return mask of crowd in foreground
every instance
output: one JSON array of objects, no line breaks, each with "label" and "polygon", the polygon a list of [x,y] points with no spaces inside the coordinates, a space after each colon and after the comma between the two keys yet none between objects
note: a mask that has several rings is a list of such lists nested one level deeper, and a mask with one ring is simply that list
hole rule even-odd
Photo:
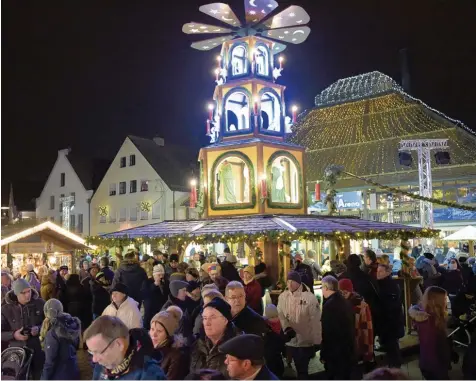
[{"label": "crowd in foreground", "polygon": [[[79,274],[69,274],[66,265],[54,271],[44,267],[38,275],[30,267],[26,275],[14,281],[7,271],[2,271],[2,347],[27,347],[33,350],[31,379],[80,379],[77,352],[82,342],[89,354],[93,368],[93,379],[212,379],[267,380],[282,379],[286,366],[294,368],[298,379],[315,379],[322,368],[327,379],[403,379],[399,340],[405,333],[401,288],[392,276],[392,265],[379,260],[373,251],[368,250],[364,256],[351,255],[342,262],[332,261],[322,267],[314,261],[314,252],[309,252],[305,261],[299,253],[293,259],[293,270],[288,273],[276,306],[262,303],[265,288],[270,286],[265,264],[258,259],[256,266],[247,266],[239,272],[236,266],[237,258],[227,249],[225,261],[197,254],[188,264],[180,263],[178,254],[167,255],[158,251],[140,261],[136,252],[126,253],[116,272],[109,268],[108,258],[104,257],[97,263],[84,260]],[[447,337],[447,295],[451,293],[444,288],[445,274],[435,276],[431,269],[423,271],[424,285],[414,295],[415,303],[409,311],[420,337],[420,369],[425,379],[447,379],[452,359],[452,349]],[[475,340],[465,355],[463,370],[467,379],[476,379]],[[386,355],[387,368],[375,369],[375,342]],[[472,272],[466,280],[462,277],[461,291],[467,292],[476,277]],[[323,303],[314,294],[313,285],[316,279],[321,280]]]}]

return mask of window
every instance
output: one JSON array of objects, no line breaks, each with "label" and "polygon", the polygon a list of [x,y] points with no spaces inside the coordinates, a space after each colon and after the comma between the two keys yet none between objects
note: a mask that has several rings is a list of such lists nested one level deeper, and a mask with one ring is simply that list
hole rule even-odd
[{"label": "window", "polygon": [[122,168],[126,167],[126,157],[121,157],[120,160],[120,168]]},{"label": "window", "polygon": [[147,211],[141,210],[140,215],[140,219],[143,220],[148,220],[149,218],[149,212]]},{"label": "window", "polygon": [[121,222],[126,221],[127,217],[127,208],[121,208],[120,210],[119,221]]},{"label": "window", "polygon": [[279,100],[276,95],[270,92],[265,92],[261,97],[261,130],[275,131],[279,132],[281,123],[281,104]]},{"label": "window", "polygon": [[152,219],[160,219],[161,217],[161,212],[160,203],[161,202],[157,201],[152,205]]},{"label": "window", "polygon": [[130,183],[130,193],[134,193],[137,192],[137,180],[131,180]]},{"label": "window", "polygon": [[109,214],[109,222],[111,223],[115,223],[116,221],[116,212],[113,210],[111,210]]},{"label": "window", "polygon": [[116,183],[112,183],[114,184],[110,184],[109,195],[112,196],[116,195]]},{"label": "window", "polygon": [[54,210],[55,208],[55,197],[56,196],[52,195],[50,197],[50,210]]},{"label": "window", "polygon": [[106,223],[107,221],[107,215],[100,215],[100,221],[98,222],[102,223]]},{"label": "window", "polygon": [[63,215],[60,215],[60,221],[59,222],[60,226],[63,226]]},{"label": "window", "polygon": [[131,207],[130,210],[130,215],[129,220],[132,221],[137,221],[138,209],[137,207]]},{"label": "window", "polygon": [[63,187],[65,186],[65,173],[61,173],[61,175],[60,186]]},{"label": "window", "polygon": [[74,214],[70,214],[70,229],[68,230],[73,231],[75,231],[76,227],[76,216]]},{"label": "window", "polygon": [[72,198],[72,200],[70,204],[70,207],[74,207],[75,205],[75,192],[71,192],[70,195]]},{"label": "window", "polygon": [[136,162],[136,158],[135,155],[130,155],[129,158],[129,166],[134,166]]},{"label": "window", "polygon": [[258,46],[258,47],[255,52],[256,67],[256,71],[259,75],[268,76],[269,70],[269,66],[268,51],[266,47],[262,46]]},{"label": "window", "polygon": [[126,194],[126,182],[120,182],[119,185],[119,194]]},{"label": "window", "polygon": [[141,192],[149,191],[148,190],[148,180],[141,180]]},{"label": "window", "polygon": [[215,172],[215,180],[216,188],[215,201],[217,205],[249,203],[251,198],[249,169],[245,162],[240,157],[230,156],[222,160],[217,166]]},{"label": "window", "polygon": [[60,197],[59,208],[59,212],[62,213],[63,209],[63,202],[61,201],[62,197],[63,199],[65,195],[63,194],[61,194]]},{"label": "window", "polygon": [[226,132],[233,132],[239,130],[248,130],[250,127],[250,106],[249,97],[245,93],[241,92],[235,92],[227,98],[225,106],[226,124]]},{"label": "window", "polygon": [[290,203],[295,204],[299,203],[299,174],[294,162],[285,156],[279,156],[273,160],[271,167],[271,201],[278,203]]},{"label": "window", "polygon": [[246,74],[248,70],[248,61],[247,56],[246,49],[243,45],[239,45],[233,48],[231,56],[232,74],[234,76]]},{"label": "window", "polygon": [[79,233],[83,233],[83,214],[78,214],[78,221],[77,232]]}]

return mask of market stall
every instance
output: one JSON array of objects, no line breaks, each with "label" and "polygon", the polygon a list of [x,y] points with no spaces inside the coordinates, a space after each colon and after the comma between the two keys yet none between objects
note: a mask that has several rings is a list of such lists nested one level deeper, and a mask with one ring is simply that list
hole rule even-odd
[{"label": "market stall", "polygon": [[474,246],[476,239],[476,227],[470,226],[468,226],[444,238],[445,241],[468,241],[469,256],[473,256],[474,258],[475,254]]},{"label": "market stall", "polygon": [[28,264],[32,264],[36,272],[42,264],[52,268],[57,268],[63,265],[67,265],[71,269],[75,269],[75,252],[79,250],[87,250],[93,248],[86,244],[84,239],[64,229],[49,221],[48,221],[15,234],[0,241],[2,256],[2,268],[6,267],[10,269],[13,274],[26,272],[26,268]]}]

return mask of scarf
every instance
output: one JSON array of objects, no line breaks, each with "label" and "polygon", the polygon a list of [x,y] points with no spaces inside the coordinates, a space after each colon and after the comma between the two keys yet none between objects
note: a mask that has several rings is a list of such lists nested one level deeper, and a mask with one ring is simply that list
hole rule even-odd
[{"label": "scarf", "polygon": [[120,377],[128,372],[134,355],[139,351],[141,346],[140,342],[137,342],[137,346],[134,348],[131,342],[127,351],[126,350],[126,355],[124,359],[118,366],[113,369],[109,370],[110,369],[105,369],[105,373],[108,379],[116,379]]}]

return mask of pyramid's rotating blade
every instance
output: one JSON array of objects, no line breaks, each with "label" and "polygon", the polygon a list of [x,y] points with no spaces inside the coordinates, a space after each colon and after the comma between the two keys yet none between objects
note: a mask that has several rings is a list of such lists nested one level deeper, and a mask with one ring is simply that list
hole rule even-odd
[{"label": "pyramid's rotating blade", "polygon": [[228,4],[222,3],[212,3],[210,4],[204,5],[198,8],[200,11],[208,15],[225,23],[236,27],[240,27],[241,23]]},{"label": "pyramid's rotating blade", "polygon": [[291,5],[287,8],[268,20],[263,23],[263,25],[270,29],[280,28],[306,24],[310,21],[310,17],[306,11],[300,6]]},{"label": "pyramid's rotating blade", "polygon": [[274,0],[244,0],[246,19],[246,23],[255,23],[260,21],[278,7],[278,3]]},{"label": "pyramid's rotating blade", "polygon": [[285,28],[279,29],[267,30],[262,33],[263,37],[267,37],[272,38],[277,40],[295,44],[299,44],[304,42],[310,34],[310,28],[306,26],[301,27]]},{"label": "pyramid's rotating blade", "polygon": [[223,36],[196,42],[191,45],[192,48],[203,51],[207,51],[219,46],[224,42],[232,39],[234,35],[226,35],[228,36]]},{"label": "pyramid's rotating blade", "polygon": [[183,25],[182,32],[183,32],[187,34],[196,34],[219,33],[229,33],[233,31],[230,29],[212,25],[205,24],[199,23],[191,22]]},{"label": "pyramid's rotating blade", "polygon": [[272,53],[274,54],[278,54],[285,50],[287,46],[278,42],[273,41]]}]

